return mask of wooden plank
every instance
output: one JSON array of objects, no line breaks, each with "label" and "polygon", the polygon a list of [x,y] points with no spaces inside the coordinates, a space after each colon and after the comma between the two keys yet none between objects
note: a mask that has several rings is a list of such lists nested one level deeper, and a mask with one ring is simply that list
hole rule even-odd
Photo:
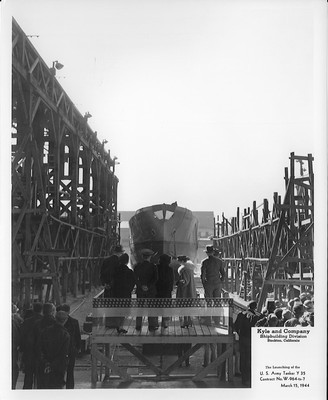
[{"label": "wooden plank", "polygon": [[290,278],[292,279],[267,279],[265,282],[265,284],[270,285],[290,285],[288,284],[295,285],[310,285],[310,286],[314,285],[314,281],[313,280],[305,279],[294,279]]},{"label": "wooden plank", "polygon": [[197,322],[195,322],[194,327],[196,335],[197,336],[203,336],[203,331],[201,327],[201,321],[199,317]]}]

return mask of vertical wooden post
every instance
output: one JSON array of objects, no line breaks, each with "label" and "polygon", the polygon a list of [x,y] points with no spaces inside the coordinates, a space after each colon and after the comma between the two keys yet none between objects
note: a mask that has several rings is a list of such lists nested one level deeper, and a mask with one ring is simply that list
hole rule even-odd
[{"label": "vertical wooden post", "polygon": [[98,376],[97,375],[97,360],[96,356],[97,344],[95,343],[91,343],[91,384],[92,388],[95,388],[96,386]]},{"label": "vertical wooden post", "polygon": [[67,296],[68,280],[68,274],[66,262],[63,262],[62,269],[63,284],[62,287],[62,294],[63,302],[66,303]]}]

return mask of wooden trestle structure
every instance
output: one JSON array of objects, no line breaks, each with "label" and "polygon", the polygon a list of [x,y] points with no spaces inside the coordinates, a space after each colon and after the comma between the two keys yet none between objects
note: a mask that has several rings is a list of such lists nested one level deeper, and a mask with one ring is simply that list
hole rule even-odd
[{"label": "wooden trestle structure", "polygon": [[222,215],[222,221],[217,220],[217,229],[216,236],[213,240],[215,246],[221,249],[224,263],[228,272],[228,279],[225,289],[231,293],[235,293],[245,300],[258,299],[259,310],[268,298],[280,299],[285,296],[288,285],[296,286],[300,291],[313,290],[314,268],[313,258],[314,192],[313,158],[311,154],[304,156],[297,156],[291,153],[290,158],[290,168],[285,168],[285,183],[286,191],[283,200],[274,192],[272,211],[269,210],[269,203],[266,198],[259,207],[254,202],[252,207],[245,209],[242,217],[238,208],[237,215],[229,220]]},{"label": "wooden trestle structure", "polygon": [[82,116],[56,79],[55,61],[51,69],[47,66],[14,19],[12,29],[12,232],[12,292],[14,301],[19,301],[27,305],[36,299],[44,301],[52,300],[58,304],[66,298],[67,290],[76,295],[78,290],[84,292],[87,285],[98,285],[99,265],[103,258],[119,240],[119,224],[117,212],[117,192],[118,180],[115,174],[115,161],[97,138],[97,133],[92,131],[87,122],[89,115]]}]

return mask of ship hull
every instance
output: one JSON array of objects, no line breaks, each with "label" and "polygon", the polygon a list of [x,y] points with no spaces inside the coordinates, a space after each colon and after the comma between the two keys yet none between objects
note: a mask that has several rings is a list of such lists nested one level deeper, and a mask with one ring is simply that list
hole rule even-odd
[{"label": "ship hull", "polygon": [[132,261],[136,262],[140,260],[140,249],[149,248],[155,252],[154,261],[156,261],[161,254],[167,254],[174,257],[181,255],[187,255],[192,261],[196,257],[198,245],[197,231],[198,229],[198,223],[197,219],[190,210],[176,205],[161,204],[139,209],[129,222],[131,236],[130,243]]}]

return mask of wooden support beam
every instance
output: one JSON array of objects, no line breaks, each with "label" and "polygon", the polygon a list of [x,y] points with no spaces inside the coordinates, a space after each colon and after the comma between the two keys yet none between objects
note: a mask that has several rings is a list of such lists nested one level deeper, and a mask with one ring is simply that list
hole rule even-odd
[{"label": "wooden support beam", "polygon": [[295,279],[292,278],[288,279],[269,279],[265,281],[265,284],[268,285],[305,285],[312,286],[314,285],[314,281],[313,280],[305,279]]},{"label": "wooden support beam", "polygon": [[106,365],[111,369],[115,371],[118,375],[122,377],[124,381],[131,381],[131,376],[121,368],[119,367],[113,362],[108,358],[106,357],[98,350],[97,350],[94,345],[93,350],[92,357],[99,360],[104,364]]}]

